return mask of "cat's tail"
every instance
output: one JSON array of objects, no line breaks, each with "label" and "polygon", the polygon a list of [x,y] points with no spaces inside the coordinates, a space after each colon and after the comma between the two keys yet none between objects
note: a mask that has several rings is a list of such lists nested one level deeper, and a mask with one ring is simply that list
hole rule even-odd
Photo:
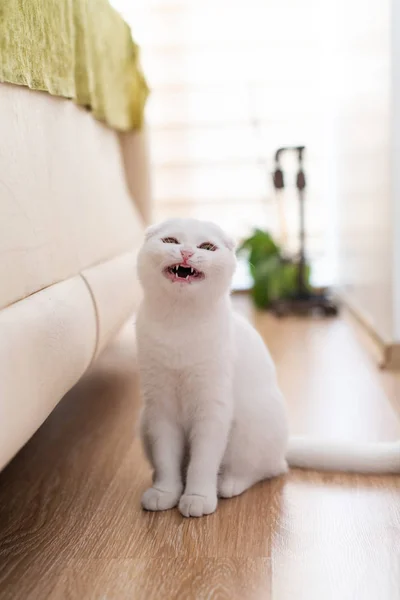
[{"label": "cat's tail", "polygon": [[339,471],[360,473],[379,474],[400,473],[400,441],[363,444],[324,442],[305,437],[292,437],[289,441],[288,451],[286,456],[289,466],[308,469],[327,471]]}]

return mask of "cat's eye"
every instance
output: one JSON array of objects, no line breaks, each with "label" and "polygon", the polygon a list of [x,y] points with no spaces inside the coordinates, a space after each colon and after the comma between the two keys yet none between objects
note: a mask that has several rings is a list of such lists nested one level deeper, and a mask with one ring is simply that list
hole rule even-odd
[{"label": "cat's eye", "polygon": [[199,245],[200,250],[201,249],[207,250],[209,251],[213,251],[217,250],[217,247],[213,244],[210,242],[206,242]]},{"label": "cat's eye", "polygon": [[164,243],[175,244],[179,244],[178,240],[176,238],[172,237],[165,237],[167,238],[163,238],[162,241]]}]

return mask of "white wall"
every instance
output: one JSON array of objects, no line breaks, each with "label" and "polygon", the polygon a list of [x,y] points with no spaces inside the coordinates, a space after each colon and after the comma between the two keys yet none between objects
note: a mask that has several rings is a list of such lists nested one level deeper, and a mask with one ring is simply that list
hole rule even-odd
[{"label": "white wall", "polygon": [[394,322],[394,336],[396,341],[400,341],[400,3],[396,0],[392,0],[391,29],[392,51],[392,68],[391,72],[392,80],[392,101],[391,105],[392,115],[392,159],[391,163],[392,175],[392,196],[394,204],[393,211],[393,237],[394,243],[393,247],[394,253],[393,271],[394,279],[394,292],[393,296],[394,300],[393,318]]},{"label": "white wall", "polygon": [[[346,298],[381,338],[384,342],[392,342],[400,332],[395,326],[394,229],[394,196],[392,186],[392,135],[393,119],[391,99],[392,87],[391,0],[340,0],[337,5],[336,24],[336,65],[335,84],[337,92],[336,103],[336,186],[338,213],[338,276],[340,286]],[[400,147],[396,152],[400,159]],[[400,178],[397,183],[400,190]]]}]

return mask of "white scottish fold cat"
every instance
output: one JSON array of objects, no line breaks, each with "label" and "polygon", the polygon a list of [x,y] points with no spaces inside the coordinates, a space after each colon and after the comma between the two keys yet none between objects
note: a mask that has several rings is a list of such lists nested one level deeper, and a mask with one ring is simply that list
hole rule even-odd
[{"label": "white scottish fold cat", "polygon": [[240,494],[258,481],[285,473],[289,465],[307,468],[369,472],[400,472],[400,443],[374,444],[356,447],[335,447],[298,438],[289,439],[287,418],[283,398],[278,386],[273,362],[261,338],[252,326],[232,309],[229,292],[236,261],[233,242],[215,224],[189,219],[173,219],[149,228],[138,261],[138,271],[144,294],[137,321],[138,354],[144,406],[141,423],[141,434],[147,456],[154,470],[153,485],[143,494],[142,505],[146,510],[166,510],[178,505],[182,515],[199,517],[216,511],[218,496],[226,498]]}]

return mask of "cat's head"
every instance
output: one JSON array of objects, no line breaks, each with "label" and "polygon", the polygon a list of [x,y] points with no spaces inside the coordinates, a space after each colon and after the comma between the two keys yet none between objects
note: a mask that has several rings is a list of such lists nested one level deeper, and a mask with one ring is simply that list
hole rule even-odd
[{"label": "cat's head", "polygon": [[151,227],[147,230],[144,243],[139,253],[138,262],[138,274],[146,295],[170,297],[177,299],[195,299],[207,301],[221,296],[229,290],[236,264],[236,260],[233,241],[214,223],[192,219],[171,219]]}]

